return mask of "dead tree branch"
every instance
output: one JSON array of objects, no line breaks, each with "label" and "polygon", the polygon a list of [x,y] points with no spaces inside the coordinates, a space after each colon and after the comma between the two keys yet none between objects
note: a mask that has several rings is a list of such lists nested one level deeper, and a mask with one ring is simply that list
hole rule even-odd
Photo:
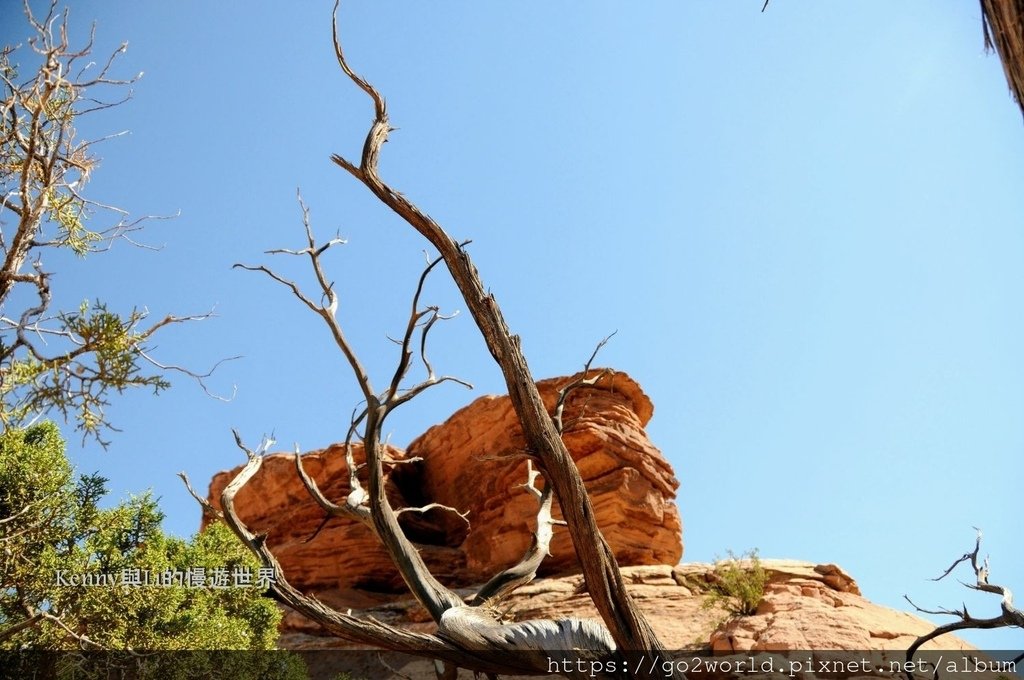
[{"label": "dead tree branch", "polygon": [[921,646],[929,641],[951,632],[967,629],[990,629],[1008,627],[1024,627],[1024,614],[1013,605],[1013,593],[1005,586],[989,583],[989,562],[988,557],[979,563],[980,546],[982,538],[982,530],[977,530],[976,542],[973,550],[964,554],[956,560],[939,576],[932,580],[939,581],[950,575],[962,563],[969,563],[975,576],[975,584],[963,584],[973,590],[1000,595],[1002,612],[999,616],[988,618],[978,618],[971,615],[964,604],[961,609],[948,609],[928,610],[917,606],[909,597],[904,597],[919,612],[936,615],[946,615],[957,616],[959,620],[938,627],[928,633],[917,638],[907,651],[907,661],[912,660],[914,655]]},{"label": "dead tree branch", "polygon": [[1024,114],[1024,0],[980,0],[982,16],[984,43],[987,50],[996,50],[1003,66],[1008,86]]},{"label": "dead tree branch", "polygon": [[[468,522],[465,513],[437,503],[395,509],[387,497],[385,467],[400,462],[389,459],[382,427],[389,414],[436,384],[454,382],[469,387],[467,382],[451,376],[438,377],[427,356],[427,336],[436,323],[450,318],[433,306],[423,306],[420,302],[428,275],[441,261],[440,257],[429,261],[417,281],[405,327],[399,341],[399,355],[386,389],[377,391],[338,319],[339,298],[323,269],[321,258],[329,248],[344,242],[338,237],[320,246],[313,235],[309,211],[299,196],[307,245],[299,249],[275,249],[267,253],[307,257],[321,295],[308,295],[299,284],[262,265],[235,265],[242,269],[259,272],[286,288],[292,295],[324,321],[337,347],[343,352],[365,402],[352,415],[343,448],[350,486],[345,500],[328,499],[306,470],[296,449],[296,471],[308,493],[325,513],[324,524],[332,517],[342,517],[368,525],[381,542],[413,595],[439,626],[436,637],[395,637],[392,630],[379,627],[362,628],[355,618],[333,612],[285,584],[271,589],[279,599],[343,637],[401,651],[422,654],[484,672],[547,673],[545,650],[583,649],[606,655],[614,651],[614,642],[599,624],[572,619],[505,624],[491,607],[479,606],[530,579],[548,550],[554,522],[551,517],[552,490],[548,486],[541,492],[534,485],[538,473],[530,467],[528,487],[539,499],[538,525],[533,548],[527,553],[518,571],[510,571],[492,581],[480,602],[467,606],[459,595],[436,580],[426,567],[417,547],[406,537],[397,519],[401,513],[441,509],[454,512]],[[265,565],[281,572],[262,536],[255,536],[240,519],[234,505],[237,493],[257,472],[269,444],[265,442],[255,452],[245,447],[236,432],[236,445],[246,453],[247,463],[222,491],[220,516]],[[408,387],[406,382],[417,354],[426,372],[425,379]],[[360,438],[366,463],[356,465],[353,439]]]},{"label": "dead tree branch", "polygon": [[336,154],[331,159],[368,188],[377,198],[418,232],[440,253],[489,349],[504,376],[511,400],[523,429],[530,452],[538,459],[547,480],[560,504],[593,600],[618,647],[625,650],[665,651],[653,630],[628,593],[612,551],[600,533],[594,510],[579,473],[542,401],[523,354],[519,338],[510,331],[494,297],[487,291],[466,249],[446,233],[439,224],[380,178],[378,168],[380,152],[391,130],[385,99],[371,84],[353,71],[345,58],[338,31],[336,1],[333,36],[336,57],[341,69],[373,102],[374,117],[364,143],[358,165]]},{"label": "dead tree branch", "polygon": [[522,486],[538,498],[537,525],[532,537],[530,546],[519,563],[499,573],[486,583],[475,596],[472,603],[479,606],[484,605],[490,606],[510,594],[516,589],[532,581],[544,558],[550,555],[550,543],[553,537],[553,529],[555,524],[565,524],[552,518],[552,488],[547,484],[543,490],[538,490],[535,485],[539,472],[533,468],[532,460],[527,460],[527,467],[528,480]]}]

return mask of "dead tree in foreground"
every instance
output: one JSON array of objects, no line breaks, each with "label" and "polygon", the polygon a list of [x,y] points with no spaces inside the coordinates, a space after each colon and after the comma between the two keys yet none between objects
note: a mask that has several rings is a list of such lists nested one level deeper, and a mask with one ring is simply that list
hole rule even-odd
[{"label": "dead tree in foreground", "polygon": [[[979,564],[979,555],[982,532],[977,530],[976,543],[972,551],[964,554],[956,560],[939,576],[932,580],[939,581],[950,575],[957,566],[965,562],[970,564],[975,576],[975,584],[963,584],[970,589],[996,594],[1001,597],[1001,615],[989,618],[978,618],[970,615],[965,604],[961,609],[948,609],[930,610],[921,608],[905,595],[905,599],[921,613],[956,616],[959,620],[937,627],[932,631],[918,638],[907,650],[907,660],[911,661],[920,647],[929,641],[951,632],[967,629],[990,629],[1010,627],[1024,628],[1024,614],[1013,605],[1013,593],[1005,586],[989,583],[989,561],[987,557]],[[1018,663],[1024,656],[1022,655],[1013,660]]]},{"label": "dead tree in foreground", "polygon": [[[296,469],[313,497],[328,515],[356,519],[372,529],[386,548],[408,587],[439,627],[436,634],[415,633],[337,612],[291,587],[262,536],[254,535],[235,513],[234,496],[258,471],[270,440],[254,451],[235,438],[249,461],[221,493],[222,513],[188,487],[207,510],[222,518],[252,551],[280,575],[271,589],[274,596],[339,637],[382,648],[427,656],[445,662],[446,674],[460,667],[491,673],[549,674],[548,651],[578,650],[615,658],[624,650],[658,654],[664,650],[649,624],[630,598],[612,552],[597,526],[594,510],[577,469],[562,439],[561,407],[572,388],[596,382],[601,374],[587,370],[561,391],[554,415],[546,410],[522,352],[519,338],[511,333],[493,296],[487,291],[465,247],[378,175],[379,154],[391,130],[384,97],[368,82],[354,72],[346,61],[337,31],[337,0],[334,9],[334,47],[340,69],[371,98],[375,113],[358,164],[336,155],[331,159],[361,183],[428,241],[440,256],[428,264],[416,288],[395,371],[382,392],[376,387],[351,346],[337,318],[338,295],[320,265],[323,253],[342,242],[339,237],[321,244],[315,242],[306,206],[301,201],[307,244],[299,250],[279,249],[268,253],[308,257],[319,289],[312,297],[268,267],[235,265],[263,273],[289,289],[309,309],[322,318],[353,373],[365,404],[354,414],[345,440],[351,492],[340,504],[325,498],[305,471],[296,453]],[[428,332],[443,317],[436,307],[420,307],[420,297],[427,275],[442,261],[447,267],[504,378],[525,437],[531,468],[527,486],[538,498],[537,526],[531,547],[518,564],[492,578],[469,604],[434,578],[398,524],[398,513],[385,496],[385,451],[381,428],[390,414],[432,386],[445,382],[465,383],[451,376],[436,376],[425,352]],[[531,580],[547,551],[552,532],[551,495],[558,499],[592,598],[607,628],[596,622],[569,618],[504,624],[490,603]],[[362,439],[368,471],[367,489],[357,479],[351,444],[354,437]],[[408,387],[407,374],[417,352],[428,378]],[[641,669],[630,668],[630,677],[645,677]],[[539,474],[545,481],[543,491],[534,486]]]}]

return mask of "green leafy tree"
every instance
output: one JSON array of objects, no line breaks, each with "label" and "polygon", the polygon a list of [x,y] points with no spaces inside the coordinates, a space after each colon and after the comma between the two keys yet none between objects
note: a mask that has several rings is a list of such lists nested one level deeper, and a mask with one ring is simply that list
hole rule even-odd
[{"label": "green leafy tree", "polygon": [[[133,83],[139,78],[115,78],[110,74],[126,43],[98,65],[92,59],[93,36],[80,50],[70,47],[67,11],[58,14],[55,0],[44,17],[36,17],[25,0],[24,9],[32,34],[24,46],[5,45],[0,52],[0,426],[17,426],[52,411],[104,445],[103,433],[112,427],[104,412],[110,394],[138,387],[160,391],[168,387],[167,372],[182,371],[202,382],[205,377],[175,366],[162,365],[148,354],[153,336],[163,327],[205,317],[168,316],[149,323],[146,312],[138,309],[119,315],[100,302],[85,302],[72,312],[51,309],[51,272],[41,263],[57,250],[83,257],[108,249],[118,240],[137,245],[131,237],[148,218],[129,219],[125,211],[89,198],[84,191],[97,162],[95,145],[118,134],[90,140],[80,139],[77,130],[84,118],[128,101]],[[19,67],[18,58],[29,62],[26,76]]]},{"label": "green leafy tree", "polygon": [[763,599],[768,579],[768,573],[761,564],[757,549],[753,549],[738,557],[730,550],[728,559],[717,561],[713,573],[714,579],[711,590],[706,596],[703,604],[705,608],[723,607],[729,614],[736,616],[747,616],[755,614]]},{"label": "green leafy tree", "polygon": [[[149,493],[132,497],[107,510],[97,506],[106,491],[103,478],[93,474],[76,477],[64,454],[64,443],[55,424],[47,422],[25,429],[9,429],[0,436],[0,553],[0,649],[220,649],[256,650],[273,649],[281,612],[258,585],[259,562],[219,523],[187,541],[165,535],[160,527],[163,517]],[[224,574],[250,574],[252,583],[238,587],[212,587],[212,575],[221,568]],[[201,588],[181,583],[182,574],[204,568],[209,585]],[[174,585],[157,585],[165,573],[176,577]],[[104,581],[102,585],[86,585],[86,579]],[[142,584],[126,585],[133,577]]]}]

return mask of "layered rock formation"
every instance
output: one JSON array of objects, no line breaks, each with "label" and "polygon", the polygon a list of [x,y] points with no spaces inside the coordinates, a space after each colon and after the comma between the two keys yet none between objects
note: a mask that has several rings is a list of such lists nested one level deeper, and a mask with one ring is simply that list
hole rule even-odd
[{"label": "layered rock formation", "polygon": [[[537,506],[535,497],[520,488],[527,478],[523,436],[508,396],[479,398],[411,443],[406,453],[390,447],[387,454],[395,461],[421,460],[391,467],[387,491],[394,507],[419,506],[435,502],[467,512],[471,527],[451,512],[405,513],[400,517],[408,536],[418,544],[432,574],[453,587],[481,583],[520,558],[529,545]],[[681,526],[674,498],[678,483],[669,465],[643,431],[654,409],[638,385],[624,373],[609,373],[595,385],[572,391],[564,409],[565,440],[592,498],[601,529],[622,565],[675,564],[682,555]],[[354,521],[333,518],[317,532],[325,513],[311,500],[296,473],[293,454],[267,455],[262,469],[237,496],[236,509],[252,530],[265,533],[291,584],[353,608],[405,590],[395,569],[370,530]],[[342,446],[303,455],[304,467],[328,498],[341,503],[350,489]],[[563,574],[577,570],[575,554],[565,530],[558,530],[540,574]],[[559,389],[573,378],[566,376],[537,383],[546,404],[553,410]],[[238,468],[215,475],[209,495],[214,504]],[[354,451],[357,463],[366,460],[358,444]]]},{"label": "layered rock formation", "polygon": [[[835,657],[854,661],[869,651],[873,661],[904,662],[906,649],[917,638],[935,626],[916,616],[874,604],[862,597],[855,581],[839,567],[788,560],[760,560],[768,578],[762,602],[754,615],[737,617],[720,607],[706,607],[706,601],[716,581],[714,564],[692,564],[625,567],[621,570],[631,595],[643,611],[667,649],[678,651],[677,658],[690,659],[697,653],[713,653],[717,658],[744,660],[753,654],[795,650],[826,650],[830,653],[848,651]],[[579,575],[540,579],[514,592],[503,605],[515,620],[598,616]],[[384,661],[403,676],[384,672],[376,657],[342,656],[335,659],[364,665],[337,667],[363,677],[406,677],[425,680],[434,677],[430,662],[406,655],[388,654]],[[434,631],[435,626],[416,601],[407,598],[353,613],[422,632]],[[356,647],[338,639],[320,635],[319,627],[293,613],[288,616],[288,629],[279,642],[285,648],[300,650],[342,649]],[[940,641],[927,644],[924,649],[971,650],[970,646],[953,636],[944,636]],[[901,673],[875,672],[831,675],[825,677],[905,678]],[[765,677],[740,673],[712,675],[698,673],[692,677],[738,678]],[[821,677],[804,673],[798,677]],[[770,677],[787,678],[786,673]],[[458,677],[472,678],[467,672]]]},{"label": "layered rock formation", "polygon": [[[740,617],[706,604],[719,579],[712,564],[677,564],[682,552],[681,525],[673,497],[678,484],[670,467],[643,432],[653,410],[650,401],[631,378],[620,373],[604,376],[597,385],[574,392],[566,404],[564,438],[592,497],[601,529],[614,550],[631,593],[666,647],[728,656],[787,650],[891,651],[894,659],[933,625],[915,616],[876,605],[863,598],[855,581],[838,566],[762,559],[768,580],[755,614]],[[469,598],[487,578],[518,560],[530,542],[537,499],[519,488],[526,478],[525,442],[508,397],[481,397],[411,443],[406,452],[388,448],[387,493],[394,507],[440,503],[468,513],[472,528],[452,512],[404,513],[399,519],[435,576]],[[418,631],[433,632],[437,626],[407,592],[391,562],[368,527],[337,518],[324,523],[324,512],[310,499],[296,473],[293,454],[273,454],[235,500],[240,515],[256,532],[264,532],[291,583],[336,609]],[[598,616],[581,577],[566,532],[559,530],[537,580],[515,591],[502,605],[512,620]],[[349,491],[349,475],[341,446],[304,455],[304,467],[328,498],[341,503]],[[286,614],[280,646],[298,650],[343,649],[351,647],[293,611]],[[429,661],[390,653],[388,663],[409,678],[435,677]],[[376,654],[354,666],[331,668],[364,677],[383,677]],[[548,408],[553,410],[558,390],[572,378],[558,378],[537,383]],[[209,493],[214,503],[237,469],[217,474]],[[964,649],[962,641],[946,635],[940,642],[943,649]],[[362,449],[354,447],[356,463],[365,461]]]},{"label": "layered rock formation", "polygon": [[[400,580],[386,552],[372,531],[358,522],[335,518],[323,525],[325,514],[310,497],[297,473],[293,454],[272,454],[265,457],[261,469],[238,494],[235,502],[240,516],[255,533],[265,533],[290,582],[302,588],[316,591],[337,590],[393,591],[399,587]],[[336,446],[303,455],[303,467],[327,497],[341,502],[351,489],[342,446]],[[210,485],[210,499],[218,507],[221,493],[240,468],[216,474]],[[404,500],[393,482],[389,479],[388,494],[393,503]],[[365,463],[365,454],[359,445],[353,451],[357,464]],[[406,456],[397,449],[389,448],[388,455],[395,460],[403,460]]]},{"label": "layered rock formation", "polygon": [[[625,567],[621,570],[631,595],[645,613],[666,648],[677,650],[712,650],[718,654],[791,650],[831,650],[835,651],[906,650],[915,639],[933,629],[934,625],[916,616],[872,603],[863,597],[855,581],[839,567],[792,560],[760,560],[769,577],[762,602],[753,616],[733,616],[721,606],[708,607],[706,602],[716,580],[714,565],[703,563]],[[513,592],[503,604],[514,620],[574,617],[599,618],[580,575],[540,579]],[[358,614],[423,632],[434,631],[434,625],[416,601],[408,597],[363,610]],[[282,645],[294,649],[344,648],[346,643],[336,638],[318,636],[319,627],[292,612],[288,621],[289,632],[282,637]],[[930,642],[924,649],[971,649],[955,636],[944,636],[939,644]]]},{"label": "layered rock formation", "polygon": [[[622,565],[675,564],[682,555],[681,525],[674,499],[678,483],[670,466],[643,432],[653,413],[653,405],[637,384],[624,373],[606,375],[596,386],[572,391],[564,409],[565,441],[594,503],[598,524]],[[423,457],[425,464],[422,479],[428,498],[469,512],[473,526],[461,548],[465,551],[468,582],[485,581],[495,570],[515,563],[529,546],[536,507],[535,498],[518,487],[526,480],[525,442],[509,397],[487,396],[477,400],[409,444],[408,455]],[[551,555],[543,564],[540,574],[558,574],[576,570],[576,557],[566,531],[557,531],[551,546]],[[556,378],[537,383],[549,412],[554,409],[559,389],[571,378]],[[444,520],[454,530],[459,520],[448,515]]]}]

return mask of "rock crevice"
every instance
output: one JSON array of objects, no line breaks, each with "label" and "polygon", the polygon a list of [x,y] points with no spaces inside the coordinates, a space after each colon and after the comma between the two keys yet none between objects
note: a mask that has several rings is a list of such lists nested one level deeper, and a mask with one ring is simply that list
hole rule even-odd
[{"label": "rock crevice", "polygon": [[[484,583],[494,574],[518,561],[530,543],[536,510],[536,498],[520,488],[527,477],[524,439],[509,397],[482,396],[411,442],[405,451],[389,446],[388,457],[403,462],[388,471],[388,497],[396,508],[438,503],[468,513],[470,525],[450,512],[402,513],[400,521],[408,537],[416,543],[433,574],[452,588]],[[643,431],[653,412],[652,404],[636,382],[624,373],[609,372],[593,386],[577,389],[568,397],[563,416],[565,440],[592,498],[599,524],[621,565],[675,564],[682,555],[681,524],[674,496],[678,483],[669,464]],[[235,500],[241,518],[256,532],[265,534],[290,583],[305,591],[331,594],[352,606],[405,592],[400,576],[370,530],[356,522],[334,517],[318,530],[325,515],[307,493],[295,472],[293,454],[268,454],[262,468]],[[328,499],[341,504],[350,490],[342,445],[303,455],[304,467]],[[540,575],[568,574],[579,569],[567,532],[558,530]],[[559,390],[576,376],[544,380],[537,384],[547,407],[553,411]],[[210,485],[210,499],[214,504],[238,468],[216,474]],[[357,464],[366,460],[360,444],[353,446]]]}]

